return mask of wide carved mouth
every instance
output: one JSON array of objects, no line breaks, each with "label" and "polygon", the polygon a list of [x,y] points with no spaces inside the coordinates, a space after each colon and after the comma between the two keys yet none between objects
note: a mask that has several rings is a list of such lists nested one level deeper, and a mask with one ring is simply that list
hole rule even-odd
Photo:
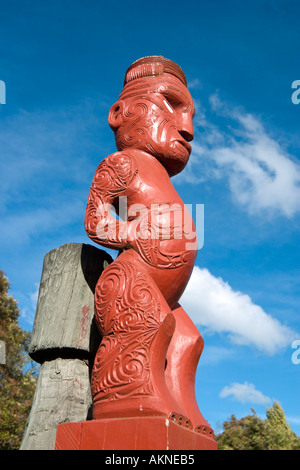
[{"label": "wide carved mouth", "polygon": [[192,148],[190,144],[184,139],[177,139],[176,142],[177,142],[183,146],[184,147],[185,147],[189,154],[190,155]]}]

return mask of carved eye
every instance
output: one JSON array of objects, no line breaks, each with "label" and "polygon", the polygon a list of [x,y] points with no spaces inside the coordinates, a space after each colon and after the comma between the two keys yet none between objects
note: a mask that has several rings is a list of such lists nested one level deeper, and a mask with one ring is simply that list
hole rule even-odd
[{"label": "carved eye", "polygon": [[165,100],[163,100],[164,103],[168,110],[172,113],[174,112],[173,109],[169,103]]}]

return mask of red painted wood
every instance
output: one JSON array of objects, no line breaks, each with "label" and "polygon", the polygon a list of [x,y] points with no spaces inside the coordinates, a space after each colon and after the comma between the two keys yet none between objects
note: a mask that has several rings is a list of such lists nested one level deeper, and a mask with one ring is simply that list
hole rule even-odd
[{"label": "red painted wood", "polygon": [[118,419],[96,420],[74,423],[60,423],[57,429],[56,450],[217,450],[217,444],[214,439],[197,433],[195,431],[187,429],[167,419],[160,417],[143,417],[139,418],[128,418]]}]

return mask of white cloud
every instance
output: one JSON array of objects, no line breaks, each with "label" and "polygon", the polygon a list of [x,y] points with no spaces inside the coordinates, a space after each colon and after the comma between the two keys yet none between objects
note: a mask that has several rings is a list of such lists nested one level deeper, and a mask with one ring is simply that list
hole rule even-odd
[{"label": "white cloud", "polygon": [[[194,171],[197,164],[201,166],[201,176],[199,180],[203,179],[203,166],[207,177],[226,176],[229,181],[230,188],[236,202],[242,206],[251,214],[258,214],[267,213],[271,215],[278,214],[291,217],[300,210],[300,163],[286,151],[284,147],[266,132],[260,120],[253,116],[234,108],[230,108],[219,99],[218,95],[211,95],[210,102],[213,112],[225,119],[226,131],[208,121],[201,110],[201,123],[202,131],[198,140],[193,147],[194,156],[193,161]],[[189,182],[194,183],[197,179],[194,172],[193,179]],[[207,172],[209,164],[212,170]]]},{"label": "white cloud", "polygon": [[39,291],[39,283],[34,283],[34,290],[28,294],[27,293],[24,297],[22,294],[22,301],[23,305],[20,311],[20,315],[23,320],[29,325],[32,327],[33,325],[35,316],[38,297]]},{"label": "white cloud", "polygon": [[37,283],[35,283],[35,290],[29,295],[32,305],[33,308],[35,309],[37,305],[39,290],[39,284]]},{"label": "white cloud", "polygon": [[266,396],[261,392],[257,390],[253,384],[246,382],[242,384],[238,383],[233,383],[228,386],[226,386],[222,389],[220,393],[220,397],[223,398],[231,397],[235,400],[243,403],[264,404],[264,405],[268,404],[272,401],[270,397]]},{"label": "white cloud", "polygon": [[229,284],[224,281],[219,277],[214,277],[206,268],[202,269],[195,265],[191,278],[181,299],[181,303],[195,324],[206,328],[213,332],[226,333],[232,342],[236,344],[253,346],[262,351],[268,354],[275,354],[278,350],[291,345],[292,340],[298,335],[267,313],[259,306],[253,303],[249,296],[238,291],[234,291]]},{"label": "white cloud", "polygon": [[300,416],[287,416],[286,418],[289,423],[292,424],[300,425]]},{"label": "white cloud", "polygon": [[188,89],[199,89],[200,87],[200,90],[203,86],[201,82],[198,78],[196,78],[188,82]]}]

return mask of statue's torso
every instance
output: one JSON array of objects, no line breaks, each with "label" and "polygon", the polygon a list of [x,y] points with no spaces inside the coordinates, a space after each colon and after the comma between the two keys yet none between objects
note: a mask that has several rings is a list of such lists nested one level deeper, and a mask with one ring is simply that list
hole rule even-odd
[{"label": "statue's torso", "polygon": [[173,305],[180,297],[187,283],[194,265],[197,254],[197,246],[196,231],[191,216],[174,187],[167,172],[157,159],[147,153],[136,150],[125,150],[124,154],[130,161],[130,170],[129,183],[123,194],[127,197],[127,216],[129,220],[138,219],[136,240],[133,244],[135,253],[139,254],[139,260],[157,284],[168,302]]}]

